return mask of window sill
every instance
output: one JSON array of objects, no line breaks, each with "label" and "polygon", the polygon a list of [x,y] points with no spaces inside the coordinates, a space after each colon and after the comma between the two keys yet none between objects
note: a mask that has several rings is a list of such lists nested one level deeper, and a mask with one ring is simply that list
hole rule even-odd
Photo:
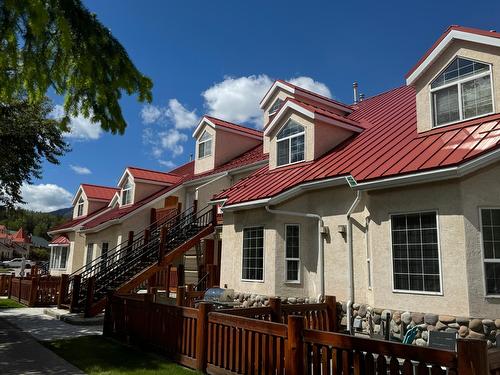
[{"label": "window sill", "polygon": [[295,286],[300,285],[301,285],[303,284],[299,281],[286,281],[283,283]]},{"label": "window sill", "polygon": [[264,283],[264,280],[260,280],[244,279],[240,279],[241,282],[250,283]]},{"label": "window sill", "polygon": [[395,294],[401,294],[420,295],[439,296],[444,296],[443,292],[432,292],[420,291],[402,290],[398,290],[394,289],[391,291]]},{"label": "window sill", "polygon": [[500,294],[487,294],[486,296],[485,294],[485,299],[500,299]]}]

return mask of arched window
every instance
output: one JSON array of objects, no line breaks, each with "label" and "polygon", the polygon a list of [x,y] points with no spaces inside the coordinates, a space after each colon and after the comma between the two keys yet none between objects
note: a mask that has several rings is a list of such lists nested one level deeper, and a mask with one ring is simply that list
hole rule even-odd
[{"label": "arched window", "polygon": [[133,186],[129,178],[126,182],[122,189],[121,195],[122,201],[122,205],[126,205],[131,203],[132,201],[132,188]]},{"label": "arched window", "polygon": [[280,166],[303,161],[305,156],[304,149],[305,131],[303,126],[293,120],[289,120],[283,128],[277,133],[277,165]]},{"label": "arched window", "polygon": [[198,141],[198,158],[202,158],[208,156],[210,156],[212,151],[212,137],[208,132],[204,131],[202,135]]},{"label": "arched window", "polygon": [[431,84],[432,105],[433,113],[433,122],[434,126],[439,126],[488,114],[493,112],[491,65],[457,57],[453,61]]},{"label": "arched window", "polygon": [[79,217],[83,215],[84,205],[84,200],[81,196],[77,204],[77,216]]}]

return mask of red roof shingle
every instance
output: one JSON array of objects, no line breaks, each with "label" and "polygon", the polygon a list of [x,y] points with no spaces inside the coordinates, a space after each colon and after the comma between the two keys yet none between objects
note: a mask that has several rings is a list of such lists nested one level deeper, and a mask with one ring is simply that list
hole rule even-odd
[{"label": "red roof shingle", "polygon": [[86,195],[88,199],[93,199],[110,201],[114,195],[119,189],[111,187],[95,185],[91,184],[81,184],[82,188]]},{"label": "red roof shingle", "polygon": [[169,184],[173,184],[177,182],[181,179],[180,176],[170,173],[151,170],[135,167],[128,167],[127,170],[131,173],[133,177],[138,179]]},{"label": "red roof shingle", "polygon": [[236,124],[226,121],[213,117],[205,115],[204,117],[206,118],[217,126],[245,133],[249,135],[255,136],[258,137],[262,137],[262,131],[261,131]]}]

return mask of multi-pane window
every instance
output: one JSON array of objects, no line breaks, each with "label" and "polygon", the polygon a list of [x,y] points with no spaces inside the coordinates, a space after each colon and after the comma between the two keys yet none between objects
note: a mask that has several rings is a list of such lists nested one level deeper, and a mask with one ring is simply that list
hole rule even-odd
[{"label": "multi-pane window", "polygon": [[211,155],[212,145],[212,137],[208,132],[204,131],[198,142],[198,158],[202,158]]},{"label": "multi-pane window", "polygon": [[69,248],[66,246],[55,246],[51,248],[50,264],[50,268],[53,269],[65,269],[66,267],[68,255]]},{"label": "multi-pane window", "polygon": [[122,205],[126,205],[131,203],[132,201],[132,190],[133,186],[130,180],[131,179],[128,179],[123,187],[121,195],[122,195]]},{"label": "multi-pane window", "polygon": [[93,259],[93,255],[94,245],[93,243],[89,243],[87,246],[86,262],[86,266],[89,267],[90,267],[91,263]]},{"label": "multi-pane window", "polygon": [[423,212],[418,213],[395,215],[391,216],[393,267],[394,289],[404,291],[427,292],[440,292],[440,269],[438,235],[436,212]]},{"label": "multi-pane window", "polygon": [[275,101],[269,110],[269,114],[272,114],[276,112],[280,108],[283,101],[283,100],[279,98],[275,100]]},{"label": "multi-pane window", "polygon": [[489,295],[500,295],[500,209],[482,209],[481,212],[482,236],[486,288],[486,293]]},{"label": "multi-pane window", "polygon": [[245,228],[243,231],[243,248],[242,271],[242,279],[247,280],[263,281],[263,276],[264,258],[263,260],[264,240],[263,236],[264,232],[263,227],[254,227],[252,228]]},{"label": "multi-pane window", "polygon": [[295,121],[289,120],[283,128],[277,133],[277,165],[279,166],[299,162],[304,160],[305,152],[304,154],[305,143],[305,132],[304,127]]},{"label": "multi-pane window", "polygon": [[432,101],[433,111],[433,120],[434,126],[438,126],[475,117],[493,112],[491,69],[490,65],[462,58],[456,58],[431,84]]},{"label": "multi-pane window", "polygon": [[294,224],[290,224],[285,226],[286,235],[285,242],[285,253],[286,275],[286,282],[300,282],[300,229],[299,225]]},{"label": "multi-pane window", "polygon": [[77,205],[77,216],[79,217],[83,215],[84,205],[84,200],[81,196],[80,198]]}]

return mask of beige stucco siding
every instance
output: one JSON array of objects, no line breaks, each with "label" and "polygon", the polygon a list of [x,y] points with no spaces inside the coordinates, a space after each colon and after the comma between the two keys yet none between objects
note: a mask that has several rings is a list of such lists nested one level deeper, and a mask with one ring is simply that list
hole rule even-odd
[{"label": "beige stucco siding", "polygon": [[498,106],[500,102],[500,48],[463,41],[453,41],[449,47],[442,54],[415,83],[417,106],[417,125],[419,133],[432,128],[432,110],[430,102],[430,84],[439,73],[457,56],[492,64],[492,71],[494,98],[494,112],[499,112]]},{"label": "beige stucco siding", "polygon": [[217,136],[215,142],[215,167],[218,167],[240,155],[244,152],[255,147],[261,143],[261,139],[252,138],[221,129],[217,131]]},{"label": "beige stucco siding", "polygon": [[133,197],[134,197],[133,203],[136,203],[162,189],[166,186],[164,185],[157,184],[151,183],[147,183],[135,181],[134,186],[134,193]]},{"label": "beige stucco siding", "polygon": [[199,149],[198,145],[198,141],[196,142],[195,147],[195,160],[194,173],[199,174],[213,169],[215,165],[215,152],[214,152],[217,139],[216,138],[216,130],[206,124],[199,132],[199,138],[205,131],[212,136],[211,150],[211,154],[200,159],[198,153]]}]

